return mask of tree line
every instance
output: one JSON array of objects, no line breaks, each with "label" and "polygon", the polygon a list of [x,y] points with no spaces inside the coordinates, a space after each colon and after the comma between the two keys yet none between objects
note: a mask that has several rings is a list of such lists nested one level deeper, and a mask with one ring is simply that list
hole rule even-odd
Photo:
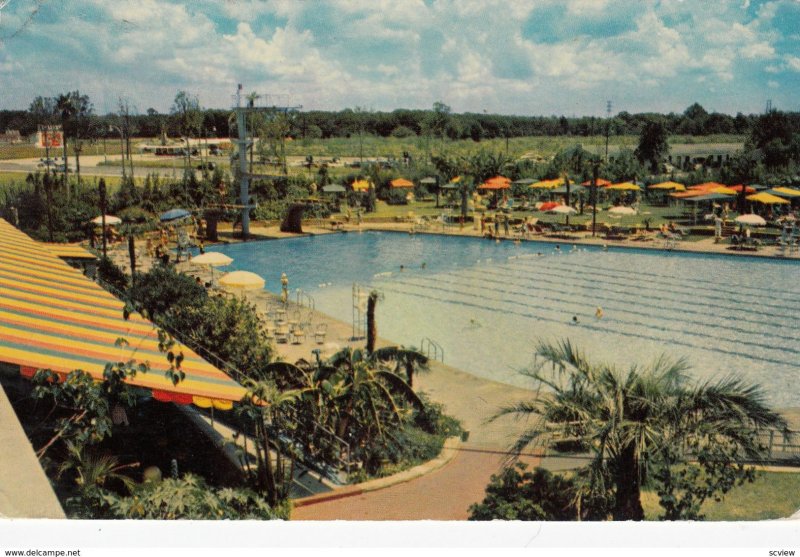
[{"label": "tree line", "polygon": [[[732,115],[708,111],[696,102],[681,113],[631,113],[624,111],[608,118],[589,116],[525,116],[472,113],[455,113],[444,103],[436,102],[431,109],[397,109],[390,112],[374,111],[358,107],[335,111],[289,111],[285,127],[289,137],[304,139],[346,137],[361,134],[385,137],[433,136],[452,140],[467,139],[477,140],[534,136],[556,136],[639,135],[648,123],[658,122],[671,135],[747,134],[760,115],[739,113]],[[116,137],[115,128],[125,127],[125,135],[144,137],[204,137],[230,137],[236,134],[235,122],[229,109],[201,108],[196,96],[180,90],[169,113],[161,113],[152,107],[141,112],[128,101],[120,100],[117,111],[102,115],[95,113],[90,98],[76,91],[51,97],[38,96],[32,101],[28,110],[0,110],[0,130],[15,129],[26,135],[34,133],[39,125],[63,124],[68,135],[86,138]],[[787,112],[786,116],[793,133],[800,133],[800,112]],[[79,99],[81,110],[64,113],[64,98]],[[187,109],[193,114],[187,118]]]}]

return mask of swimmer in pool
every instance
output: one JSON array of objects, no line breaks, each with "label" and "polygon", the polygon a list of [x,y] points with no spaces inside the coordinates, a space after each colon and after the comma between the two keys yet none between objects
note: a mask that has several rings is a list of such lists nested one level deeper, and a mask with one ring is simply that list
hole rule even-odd
[{"label": "swimmer in pool", "polygon": [[421,267],[423,269],[427,268],[426,267],[426,262],[422,262]]},{"label": "swimmer in pool", "polygon": [[602,307],[598,306],[596,309],[595,315],[598,320],[603,318],[604,313]]},{"label": "swimmer in pool", "polygon": [[573,315],[572,319],[572,323],[575,325],[579,324],[579,320],[577,316],[578,315]]}]

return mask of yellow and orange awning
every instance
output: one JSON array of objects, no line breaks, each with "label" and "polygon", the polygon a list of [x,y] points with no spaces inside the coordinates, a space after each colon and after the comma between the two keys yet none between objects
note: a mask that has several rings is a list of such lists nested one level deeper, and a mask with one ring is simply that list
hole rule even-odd
[{"label": "yellow and orange awning", "polygon": [[[107,363],[134,360],[138,363],[149,363],[150,370],[126,381],[130,384],[149,390],[157,400],[228,409],[245,395],[245,389],[224,373],[186,347],[178,346],[172,349],[183,353],[184,359],[181,366],[186,378],[175,386],[165,374],[170,367],[165,354],[160,352],[157,328],[153,323],[135,314],[127,320],[123,317],[123,303],[84,275],[58,258],[50,246],[36,242],[0,218],[0,362],[17,365],[24,375],[31,376],[38,369],[49,369],[63,376],[74,370],[83,370],[99,381]],[[118,344],[120,337],[127,343]]]}]

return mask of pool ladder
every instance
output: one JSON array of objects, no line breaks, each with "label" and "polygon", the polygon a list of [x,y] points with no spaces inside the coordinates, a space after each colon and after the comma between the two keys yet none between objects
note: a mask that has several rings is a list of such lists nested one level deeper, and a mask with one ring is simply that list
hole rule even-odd
[{"label": "pool ladder", "polygon": [[444,351],[440,344],[433,340],[427,337],[423,337],[420,344],[420,352],[430,359],[438,360],[444,363]]}]

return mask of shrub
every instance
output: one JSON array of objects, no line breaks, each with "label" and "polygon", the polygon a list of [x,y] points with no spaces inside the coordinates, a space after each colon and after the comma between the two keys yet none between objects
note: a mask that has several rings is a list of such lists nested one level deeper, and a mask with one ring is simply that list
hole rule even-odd
[{"label": "shrub", "polygon": [[526,465],[518,462],[515,467],[506,468],[500,474],[492,476],[483,502],[470,506],[470,520],[478,521],[495,520],[526,520],[530,521],[547,520],[571,521],[577,519],[578,513],[575,503],[577,490],[574,481],[552,473],[545,469],[537,467],[531,472],[526,472]]},{"label": "shrub", "polygon": [[120,292],[125,292],[128,287],[128,277],[122,269],[107,257],[101,257],[97,269],[98,276],[101,280]]}]

